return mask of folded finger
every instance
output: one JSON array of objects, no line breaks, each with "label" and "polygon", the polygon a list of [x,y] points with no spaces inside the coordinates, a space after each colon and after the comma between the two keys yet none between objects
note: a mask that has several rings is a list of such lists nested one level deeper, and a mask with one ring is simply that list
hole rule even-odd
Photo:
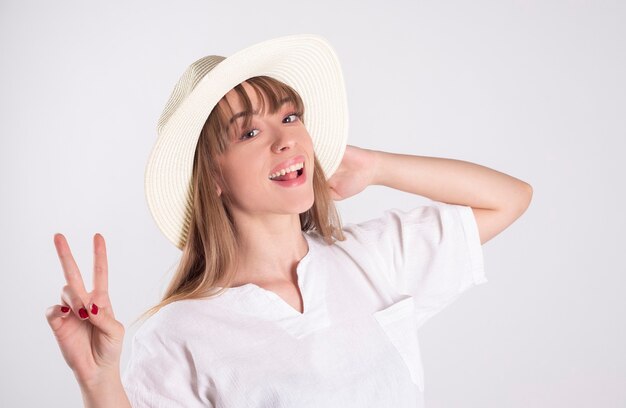
[{"label": "folded finger", "polygon": [[69,306],[71,310],[79,319],[84,320],[88,318],[86,303],[80,295],[76,293],[76,289],[69,285],[65,285],[62,290],[61,295],[61,301],[64,306]]},{"label": "folded finger", "polygon": [[69,315],[70,311],[69,306],[63,305],[54,305],[47,308],[45,314],[48,323],[53,331],[56,331],[62,326],[64,318]]}]

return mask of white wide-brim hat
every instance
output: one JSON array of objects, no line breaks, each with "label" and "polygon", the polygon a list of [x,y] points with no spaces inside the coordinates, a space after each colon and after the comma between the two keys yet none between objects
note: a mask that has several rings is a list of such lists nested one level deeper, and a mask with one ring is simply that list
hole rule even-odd
[{"label": "white wide-brim hat", "polygon": [[348,136],[348,113],[346,91],[339,61],[332,47],[323,37],[316,35],[291,35],[265,41],[246,48],[228,57],[214,55],[203,57],[189,66],[177,83],[158,122],[158,137],[147,164],[145,174],[145,193],[149,208],[156,223],[165,236],[181,251],[187,239],[192,211],[192,192],[191,184],[193,160],[200,133],[210,113],[224,95],[241,82],[256,76],[270,76],[290,86],[301,96],[305,107],[304,123],[312,139],[315,154],[322,167],[327,178],[331,177],[339,165],[344,154]]}]

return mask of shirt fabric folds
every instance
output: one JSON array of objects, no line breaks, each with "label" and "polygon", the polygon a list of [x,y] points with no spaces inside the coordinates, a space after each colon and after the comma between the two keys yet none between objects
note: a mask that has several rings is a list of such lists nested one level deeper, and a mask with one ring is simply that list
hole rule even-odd
[{"label": "shirt fabric folds", "polygon": [[167,306],[145,321],[133,337],[131,357],[121,379],[133,407],[227,407],[232,408],[255,407],[396,407],[424,407],[424,374],[418,338],[419,327],[470,288],[486,282],[477,224],[470,207],[434,201],[408,211],[390,209],[378,218],[343,227],[346,240],[327,245],[316,231],[304,233],[309,249],[297,267],[298,284],[302,295],[304,312],[300,313],[273,292],[251,283],[234,288],[215,298],[178,301]]}]

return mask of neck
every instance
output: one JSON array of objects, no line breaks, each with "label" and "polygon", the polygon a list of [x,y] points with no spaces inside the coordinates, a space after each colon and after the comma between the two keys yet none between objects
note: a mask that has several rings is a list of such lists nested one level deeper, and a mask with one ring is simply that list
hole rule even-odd
[{"label": "neck", "polygon": [[238,255],[238,264],[232,286],[240,286],[247,283],[254,283],[260,285],[267,285],[280,282],[297,282],[296,268],[299,262],[308,253],[308,245],[302,231],[298,214],[276,214],[263,217],[258,217],[246,219],[236,219],[236,226],[238,237],[239,250]]}]

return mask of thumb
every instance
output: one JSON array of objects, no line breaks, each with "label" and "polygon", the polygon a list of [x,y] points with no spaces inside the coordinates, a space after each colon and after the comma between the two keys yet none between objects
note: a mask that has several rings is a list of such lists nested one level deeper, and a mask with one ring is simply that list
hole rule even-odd
[{"label": "thumb", "polygon": [[124,326],[116,320],[111,310],[107,310],[106,308],[101,308],[93,302],[90,302],[87,307],[90,323],[99,329],[106,335],[111,338],[122,339],[124,334]]}]

